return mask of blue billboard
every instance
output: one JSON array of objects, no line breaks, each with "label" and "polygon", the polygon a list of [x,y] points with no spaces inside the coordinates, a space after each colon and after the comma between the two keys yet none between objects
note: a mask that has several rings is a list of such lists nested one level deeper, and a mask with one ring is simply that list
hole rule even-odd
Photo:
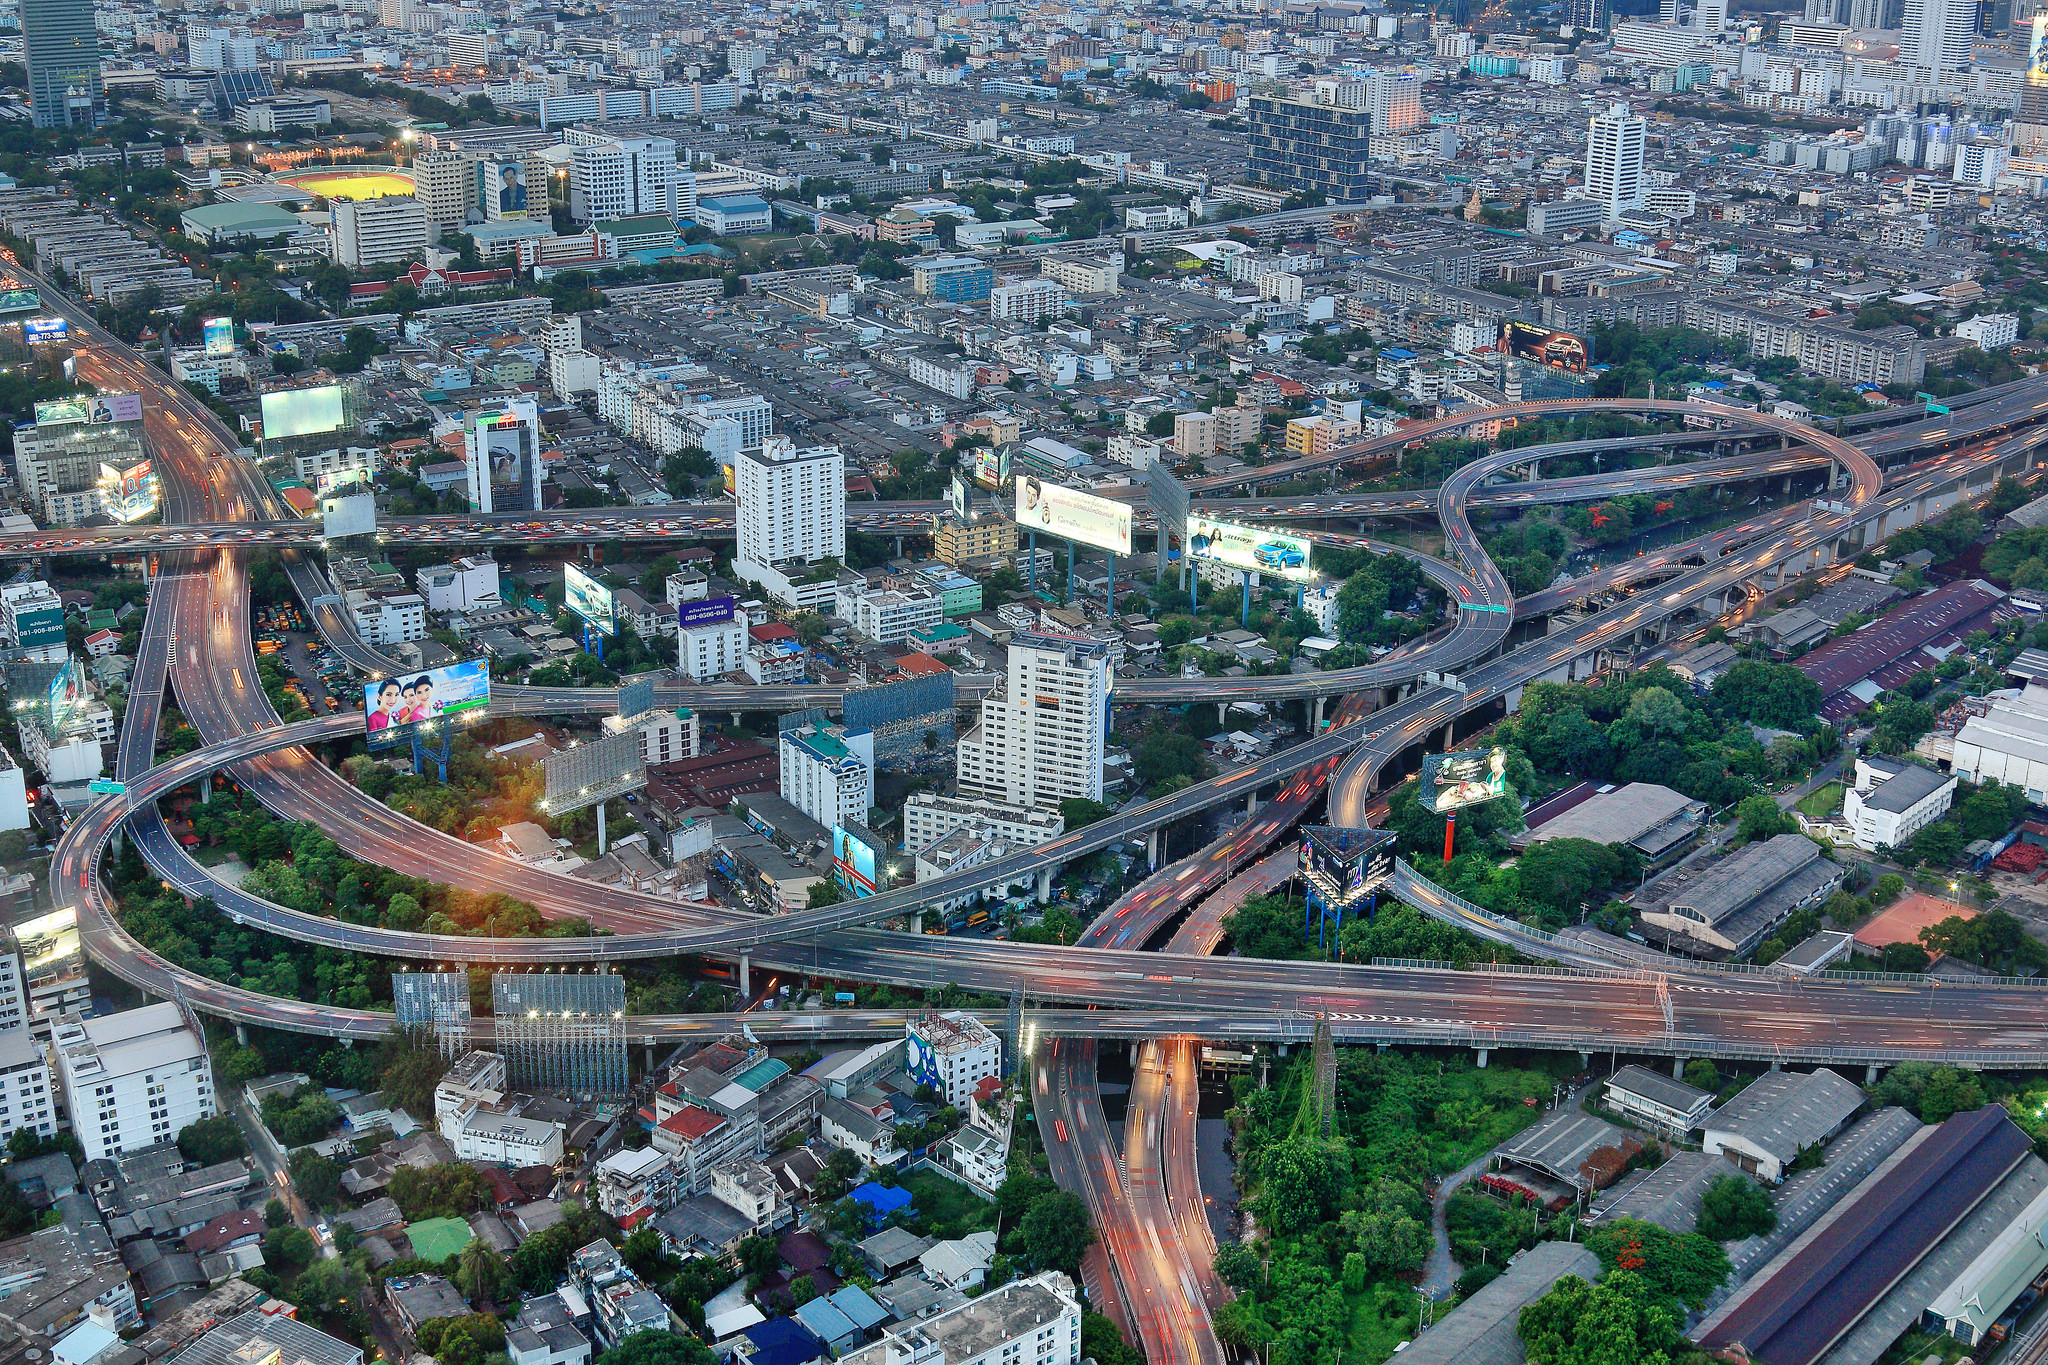
[{"label": "blue billboard", "polygon": [[29,318],[22,323],[25,339],[29,344],[60,342],[68,339],[68,322],[62,318]]}]

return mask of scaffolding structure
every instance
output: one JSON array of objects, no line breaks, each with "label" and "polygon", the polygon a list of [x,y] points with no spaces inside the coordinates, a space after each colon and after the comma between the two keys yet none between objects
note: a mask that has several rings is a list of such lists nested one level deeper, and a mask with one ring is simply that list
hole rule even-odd
[{"label": "scaffolding structure", "polygon": [[431,1035],[442,1058],[452,1061],[469,1050],[472,1016],[469,979],[466,972],[396,972],[392,974],[393,999],[397,1025],[401,1029]]},{"label": "scaffolding structure", "polygon": [[506,1060],[512,1084],[522,1089],[558,1092],[578,1097],[605,1098],[625,1095],[628,1075],[624,1020],[625,988],[623,977],[608,971],[592,973],[496,973],[491,981],[497,1050]]}]

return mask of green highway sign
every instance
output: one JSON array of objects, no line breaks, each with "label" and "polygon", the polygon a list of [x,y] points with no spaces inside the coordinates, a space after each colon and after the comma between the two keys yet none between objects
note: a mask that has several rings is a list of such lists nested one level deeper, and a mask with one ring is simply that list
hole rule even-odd
[{"label": "green highway sign", "polygon": [[1951,409],[1947,406],[1929,402],[1926,406],[1926,411],[1929,414],[1940,415],[1950,415]]},{"label": "green highway sign", "polygon": [[89,781],[88,789],[91,794],[111,794],[118,795],[125,794],[125,784],[111,779],[96,778]]},{"label": "green highway sign", "polygon": [[1466,602],[1460,604],[1464,609],[1482,612],[1506,613],[1511,611],[1510,606]]}]

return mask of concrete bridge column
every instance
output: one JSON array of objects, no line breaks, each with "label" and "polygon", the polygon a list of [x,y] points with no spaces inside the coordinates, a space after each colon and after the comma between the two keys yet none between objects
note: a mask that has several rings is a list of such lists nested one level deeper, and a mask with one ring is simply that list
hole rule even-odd
[{"label": "concrete bridge column", "polygon": [[1476,1049],[1476,1066],[1481,1069],[1485,1069],[1488,1062],[1489,1050],[1483,1047]]},{"label": "concrete bridge column", "polygon": [[910,933],[915,934],[922,934],[923,912],[918,912],[910,916]]},{"label": "concrete bridge column", "polygon": [[1682,1080],[1686,1059],[1675,1055],[1672,1061],[1672,1075],[1674,1079]]},{"label": "concrete bridge column", "polygon": [[1866,1066],[1866,1078],[1864,1084],[1868,1086],[1876,1084],[1879,1078],[1879,1067],[1875,1062]]},{"label": "concrete bridge column", "polygon": [[1318,695],[1314,700],[1313,719],[1311,734],[1319,734],[1324,725],[1324,715],[1326,698]]},{"label": "concrete bridge column", "polygon": [[1247,817],[1255,815],[1258,808],[1258,799],[1256,791],[1248,793],[1247,800]]},{"label": "concrete bridge column", "polygon": [[743,719],[743,713],[736,710],[732,712],[732,726],[736,729],[741,726]]},{"label": "concrete bridge column", "polygon": [[249,1042],[246,1025],[238,1021],[235,1025],[235,1034],[238,1045],[247,1046]]},{"label": "concrete bridge column", "polygon": [[210,804],[210,800],[213,783],[213,776],[209,774],[202,779],[202,787],[201,796],[202,804]]},{"label": "concrete bridge column", "polygon": [[742,997],[750,995],[750,958],[748,954],[742,952],[739,962],[739,986]]},{"label": "concrete bridge column", "polygon": [[1782,1062],[1775,1059],[1771,1062],[1770,1069],[1774,1073],[1782,1070]]},{"label": "concrete bridge column", "polygon": [[1148,871],[1156,871],[1159,865],[1160,849],[1160,831],[1155,828],[1147,833],[1147,847]]},{"label": "concrete bridge column", "polygon": [[1219,729],[1225,724],[1228,710],[1228,703],[1217,702],[1218,720]]},{"label": "concrete bridge column", "polygon": [[1593,1059],[1592,1054],[1588,1051],[1581,1049],[1578,1054],[1581,1059],[1582,1070],[1589,1070],[1592,1064]]},{"label": "concrete bridge column", "polygon": [[1052,871],[1049,867],[1038,872],[1037,899],[1041,904],[1047,903],[1051,900]]}]

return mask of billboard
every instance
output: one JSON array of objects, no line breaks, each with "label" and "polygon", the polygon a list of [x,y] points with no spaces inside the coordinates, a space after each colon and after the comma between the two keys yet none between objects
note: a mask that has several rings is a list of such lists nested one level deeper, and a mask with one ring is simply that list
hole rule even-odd
[{"label": "billboard", "polygon": [[518,160],[480,162],[477,166],[479,201],[484,207],[486,218],[492,221],[521,219],[527,216],[528,198],[523,162]]},{"label": "billboard", "polygon": [[1500,351],[1509,355],[1578,374],[1586,374],[1592,359],[1591,345],[1586,339],[1571,333],[1553,330],[1534,324],[1511,320],[1503,323],[1498,347]]},{"label": "billboard", "polygon": [[1470,750],[1425,756],[1421,773],[1418,801],[1424,810],[1437,814],[1446,814],[1462,808],[1487,802],[1505,794],[1505,751],[1499,747],[1489,750]]},{"label": "billboard", "polygon": [[1299,855],[1301,872],[1315,894],[1328,905],[1347,911],[1383,884],[1393,874],[1397,840],[1392,831],[1327,827],[1305,827]]},{"label": "billboard", "polygon": [[47,699],[50,727],[54,735],[62,736],[71,721],[90,699],[90,692],[83,666],[75,659],[67,659],[66,664],[51,680]]},{"label": "billboard", "polygon": [[32,406],[35,425],[39,427],[83,423],[88,420],[87,399],[81,397],[37,402]]},{"label": "billboard", "polygon": [[483,713],[489,706],[489,670],[484,660],[474,660],[372,681],[364,686],[364,708],[368,745],[373,751],[403,744],[432,729],[440,719]]},{"label": "billboard", "polygon": [[681,602],[678,606],[679,627],[686,629],[731,621],[734,617],[737,609],[737,599],[730,595]]},{"label": "billboard", "polygon": [[2029,85],[2048,84],[2048,65],[2044,65],[2044,36],[2048,36],[2048,13],[2034,15],[2030,26],[2028,64],[2025,79]]},{"label": "billboard", "polygon": [[873,896],[877,890],[877,868],[874,849],[867,842],[852,835],[840,825],[833,826],[833,863],[835,879],[857,898]]},{"label": "billboard", "polygon": [[656,688],[654,675],[621,680],[617,694],[617,715],[623,717],[635,717],[654,709]]},{"label": "billboard", "polygon": [[616,633],[616,608],[612,589],[583,572],[574,565],[564,563],[565,608],[605,636]]},{"label": "billboard", "polygon": [[62,318],[32,318],[23,320],[24,339],[31,344],[64,341],[68,339],[68,322]]},{"label": "billboard", "polygon": [[157,480],[153,473],[151,462],[145,459],[126,466],[108,463],[101,463],[98,484],[103,509],[107,515],[120,522],[133,522],[155,511],[157,506]]},{"label": "billboard", "polygon": [[10,279],[0,285],[0,314],[10,314],[39,311],[43,306],[39,293],[33,288],[22,286],[17,282]]},{"label": "billboard", "polygon": [[968,480],[964,472],[956,468],[952,474],[950,484],[950,505],[956,519],[964,525],[971,520],[972,496]]},{"label": "billboard", "polygon": [[1036,475],[1021,475],[1016,482],[1016,520],[1020,529],[1040,532],[1117,553],[1130,554],[1132,547],[1133,508],[1126,504],[1045,481]]},{"label": "billboard", "polygon": [[203,319],[202,328],[205,355],[210,358],[223,358],[232,356],[235,351],[234,324],[232,317],[215,317]]},{"label": "billboard", "polygon": [[376,529],[376,506],[374,494],[362,492],[321,495],[319,506],[323,522],[323,538],[331,540],[358,535],[373,534]]},{"label": "billboard", "polygon": [[344,424],[343,390],[337,384],[262,394],[260,408],[263,440],[272,442],[292,437],[338,431]]},{"label": "billboard", "polygon": [[86,400],[88,421],[95,423],[111,422],[118,423],[143,421],[142,397],[136,393],[114,393],[94,396]]},{"label": "billboard", "polygon": [[1310,565],[1312,543],[1303,537],[1279,531],[1240,525],[1194,514],[1187,521],[1187,552],[1191,560],[1206,560],[1246,571],[1272,574],[1291,581],[1306,581],[1315,577]]},{"label": "billboard", "polygon": [[549,755],[543,760],[545,794],[539,809],[555,817],[596,804],[647,784],[641,734],[636,728],[578,744]]},{"label": "billboard", "polygon": [[315,493],[321,495],[345,492],[355,485],[370,483],[372,476],[368,468],[358,466],[350,468],[317,472],[315,479]]},{"label": "billboard", "polygon": [[15,614],[16,643],[25,650],[64,644],[66,638],[64,613],[61,605],[53,598],[49,598],[47,606],[37,606],[24,610],[17,610]]},{"label": "billboard", "polygon": [[1184,550],[1191,503],[1189,491],[1161,462],[1154,462],[1147,471],[1147,497],[1160,531],[1162,568],[1165,563],[1179,560]]}]

